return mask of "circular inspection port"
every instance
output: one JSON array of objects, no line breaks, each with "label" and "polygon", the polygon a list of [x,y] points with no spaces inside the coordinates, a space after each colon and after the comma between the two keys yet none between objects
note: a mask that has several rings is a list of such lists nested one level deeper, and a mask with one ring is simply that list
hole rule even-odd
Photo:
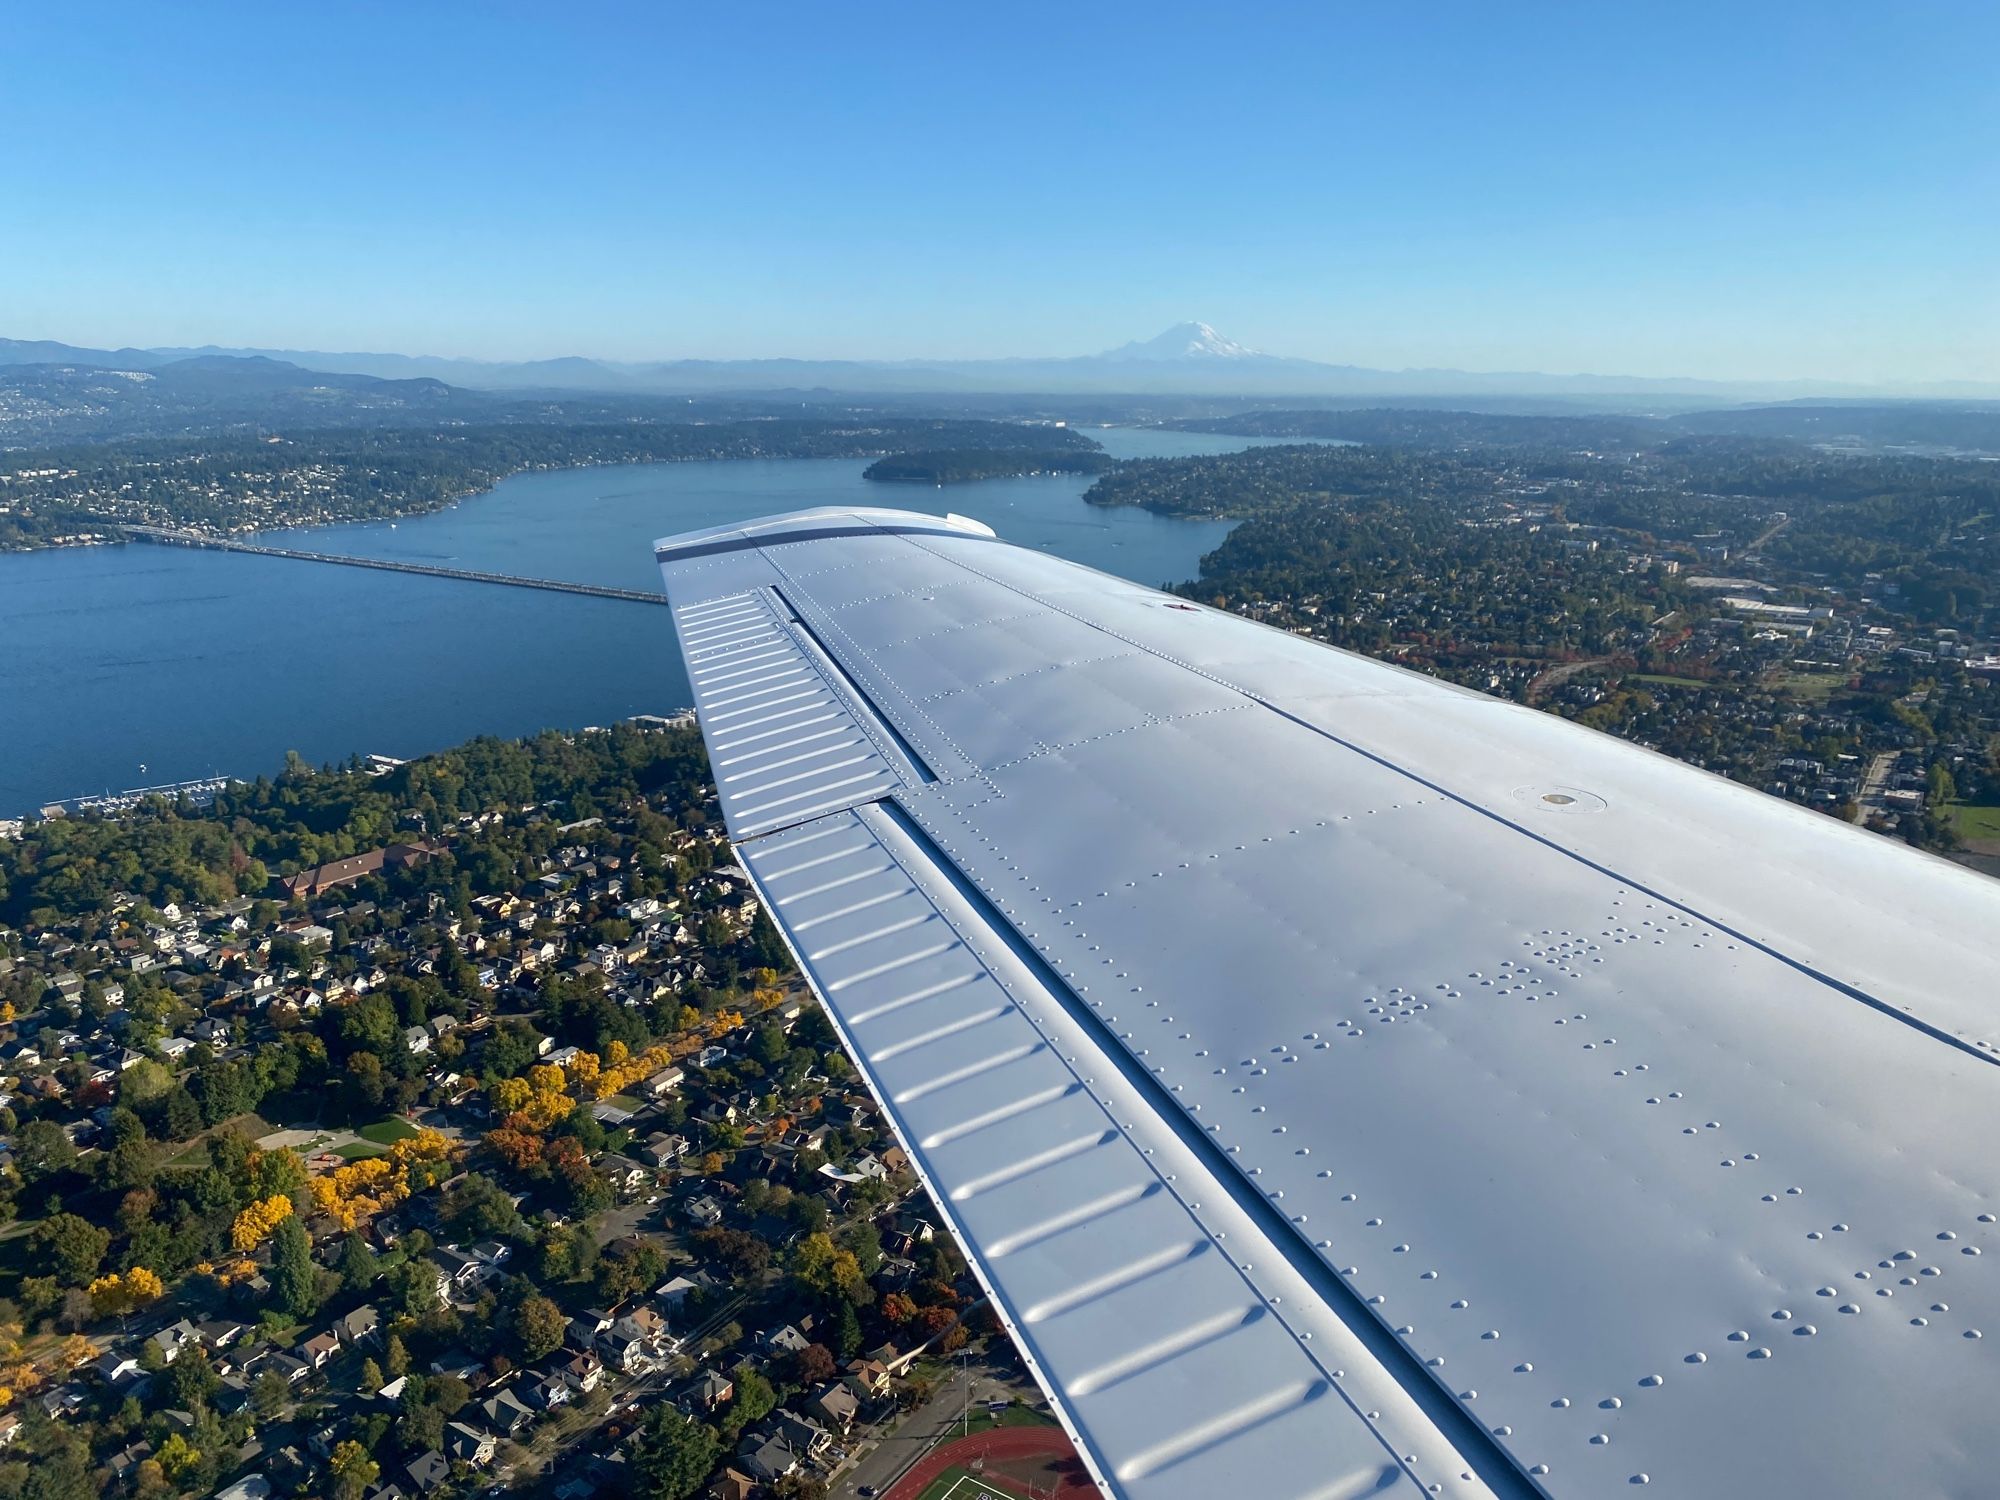
[{"label": "circular inspection port", "polygon": [[1513,794],[1516,801],[1538,812],[1571,815],[1601,811],[1607,806],[1605,799],[1584,789],[1565,785],[1533,785],[1517,788]]}]

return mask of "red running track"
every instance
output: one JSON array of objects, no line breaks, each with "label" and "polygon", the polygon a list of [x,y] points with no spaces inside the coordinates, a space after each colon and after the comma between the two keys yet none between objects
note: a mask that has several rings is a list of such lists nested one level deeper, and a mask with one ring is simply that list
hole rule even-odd
[{"label": "red running track", "polygon": [[885,1500],[917,1500],[929,1485],[951,1468],[968,1467],[974,1458],[985,1457],[985,1476],[1019,1495],[1048,1495],[1051,1482],[1055,1483],[1055,1500],[1097,1500],[1098,1491],[1085,1471],[1067,1435],[1057,1426],[1001,1428],[941,1445],[922,1458],[886,1493]]}]

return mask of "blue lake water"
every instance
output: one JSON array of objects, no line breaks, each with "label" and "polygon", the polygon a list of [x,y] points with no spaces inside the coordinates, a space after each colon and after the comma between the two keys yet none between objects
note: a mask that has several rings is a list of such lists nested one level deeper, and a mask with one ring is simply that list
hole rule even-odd
[{"label": "blue lake water", "polygon": [[[291,748],[317,764],[361,752],[411,757],[483,733],[514,735],[670,711],[690,702],[666,610],[638,604],[225,553],[131,545],[0,556],[0,816],[13,816],[57,798],[218,774],[273,772]],[[1087,477],[1064,476],[986,481],[943,488],[866,483],[859,460],[788,460],[649,465],[522,474],[441,513],[405,520],[266,534],[275,544],[651,590],[660,586],[649,546],[660,535],[819,504],[870,504],[973,515],[1007,538],[1150,585],[1190,578],[1230,525],[1083,505]],[[1095,434],[1119,458],[1239,451],[1245,438],[1117,429]]]}]

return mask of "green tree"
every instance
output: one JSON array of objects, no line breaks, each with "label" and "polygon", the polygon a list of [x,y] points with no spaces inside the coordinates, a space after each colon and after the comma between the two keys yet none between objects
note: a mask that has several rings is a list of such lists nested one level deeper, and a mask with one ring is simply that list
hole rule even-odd
[{"label": "green tree", "polygon": [[424,1403],[410,1403],[397,1422],[396,1431],[398,1439],[407,1451],[421,1452],[441,1449],[443,1442],[445,1419],[443,1413],[437,1406]]},{"label": "green tree", "polygon": [[293,1198],[296,1203],[306,1189],[309,1176],[302,1159],[287,1147],[260,1154],[249,1174],[252,1194],[259,1199],[280,1195]]},{"label": "green tree", "polygon": [[79,1441],[62,1442],[52,1454],[38,1456],[37,1461],[29,1466],[20,1489],[21,1500],[95,1500],[97,1490],[91,1475],[88,1451]]},{"label": "green tree", "polygon": [[618,1240],[607,1246],[599,1260],[596,1272],[596,1285],[600,1297],[608,1306],[657,1285],[665,1270],[665,1257],[660,1248],[649,1240],[635,1237]]},{"label": "green tree", "polygon": [[737,1367],[732,1373],[734,1394],[724,1419],[724,1432],[733,1441],[744,1429],[760,1420],[776,1407],[777,1393],[771,1382],[752,1366],[746,1363]]},{"label": "green tree", "polygon": [[269,1371],[258,1376],[251,1386],[252,1405],[258,1416],[266,1421],[273,1419],[290,1401],[290,1387],[283,1375],[275,1371]]},{"label": "green tree", "polygon": [[59,1304],[62,1294],[58,1280],[51,1276],[23,1277],[17,1296],[25,1319],[31,1325],[49,1316]]},{"label": "green tree", "polygon": [[318,1303],[317,1270],[312,1258],[310,1240],[301,1220],[294,1214],[281,1221],[273,1235],[273,1289],[279,1304],[294,1318],[308,1318],[316,1311]]},{"label": "green tree", "polygon": [[468,1239],[485,1239],[503,1236],[521,1236],[526,1229],[512,1198],[491,1177],[472,1172],[459,1182],[445,1198],[441,1207],[445,1223],[454,1232]]},{"label": "green tree", "polygon": [[560,1309],[551,1299],[537,1293],[523,1298],[514,1310],[512,1317],[513,1330],[524,1361],[531,1363],[561,1347],[566,1329],[566,1321]]},{"label": "green tree", "polygon": [[77,1215],[63,1211],[46,1219],[30,1232],[30,1248],[36,1262],[67,1287],[85,1286],[97,1272],[109,1247],[111,1234]]},{"label": "green tree", "polygon": [[155,1179],[157,1167],[155,1149],[141,1134],[119,1141],[104,1157],[99,1168],[99,1182],[105,1187],[115,1191],[122,1191],[149,1186]]},{"label": "green tree", "polygon": [[388,1337],[385,1347],[384,1356],[385,1367],[392,1380],[408,1373],[410,1368],[410,1360],[405,1344],[399,1335],[391,1333]]},{"label": "green tree", "polygon": [[862,1348],[863,1334],[859,1319],[852,1303],[843,1298],[838,1305],[833,1333],[836,1350],[840,1359],[844,1361],[854,1358]]},{"label": "green tree", "polygon": [[202,1129],[202,1118],[199,1105],[185,1087],[176,1086],[165,1095],[161,1102],[158,1113],[159,1129],[163,1137],[172,1141],[184,1141]]},{"label": "green tree", "polygon": [[170,1367],[169,1382],[177,1409],[189,1411],[210,1405],[221,1383],[203,1348],[197,1347],[183,1351]]},{"label": "green tree", "polygon": [[1943,806],[1957,796],[1956,782],[1948,766],[1941,760],[1931,765],[1927,774],[1927,804],[1934,808]]},{"label": "green tree", "polygon": [[771,1021],[759,1026],[752,1034],[749,1050],[752,1057],[768,1070],[778,1068],[785,1060],[790,1050],[791,1044],[781,1024]]},{"label": "green tree", "polygon": [[338,1259],[337,1267],[344,1290],[351,1292],[362,1292],[372,1285],[378,1273],[377,1259],[365,1237],[358,1233],[351,1233],[345,1237]]},{"label": "green tree", "polygon": [[438,1377],[428,1384],[428,1395],[433,1404],[448,1418],[456,1415],[471,1399],[471,1389],[465,1381],[456,1375],[447,1374]]},{"label": "green tree", "polygon": [[722,1445],[715,1430],[686,1416],[663,1401],[648,1410],[632,1458],[636,1492],[644,1500],[684,1500],[702,1486],[721,1455]]},{"label": "green tree", "polygon": [[122,1073],[118,1086],[119,1098],[124,1105],[136,1109],[164,1095],[174,1087],[174,1077],[169,1069],[155,1059],[147,1058],[134,1064]]},{"label": "green tree", "polygon": [[74,1166],[78,1154],[67,1133],[53,1121],[34,1120],[21,1127],[14,1138],[16,1164],[23,1177],[33,1183],[68,1170]]}]

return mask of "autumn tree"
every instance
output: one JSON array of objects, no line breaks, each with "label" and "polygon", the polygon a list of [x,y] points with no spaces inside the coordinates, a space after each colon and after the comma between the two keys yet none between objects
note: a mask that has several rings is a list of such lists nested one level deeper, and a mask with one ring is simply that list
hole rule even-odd
[{"label": "autumn tree", "polygon": [[280,1224],[293,1216],[293,1204],[289,1195],[278,1194],[251,1203],[238,1214],[232,1226],[231,1243],[235,1250],[242,1252],[253,1250],[273,1233]]},{"label": "autumn tree", "polygon": [[833,1378],[836,1368],[833,1354],[825,1345],[812,1343],[792,1353],[788,1363],[788,1372],[791,1383],[806,1388],[815,1387]]},{"label": "autumn tree", "polygon": [[154,1454],[166,1478],[172,1481],[177,1481],[195,1467],[201,1459],[201,1453],[191,1445],[181,1433],[176,1432],[168,1435]]},{"label": "autumn tree", "polygon": [[866,1285],[854,1253],[835,1244],[830,1235],[822,1232],[805,1236],[793,1250],[790,1270],[797,1284],[804,1290],[820,1299],[851,1298]]},{"label": "autumn tree", "polygon": [[359,1500],[374,1484],[380,1473],[380,1467],[360,1442],[347,1440],[336,1445],[328,1462],[335,1479],[333,1493],[337,1500]]}]

